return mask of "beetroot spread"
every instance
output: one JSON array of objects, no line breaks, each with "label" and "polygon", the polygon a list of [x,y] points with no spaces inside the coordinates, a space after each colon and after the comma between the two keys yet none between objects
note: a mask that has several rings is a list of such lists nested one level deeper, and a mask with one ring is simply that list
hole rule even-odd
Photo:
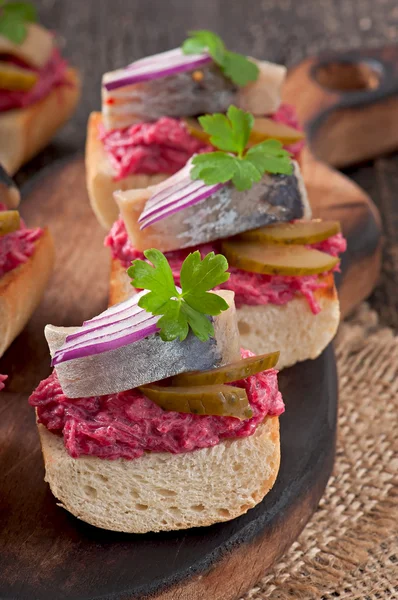
[{"label": "beetroot spread", "polygon": [[[37,408],[38,420],[50,431],[63,435],[65,447],[70,455],[76,458],[83,455],[91,455],[108,459],[124,458],[129,459],[138,458],[146,451],[180,453],[217,445],[222,439],[246,437],[252,435],[267,415],[278,416],[284,412],[284,404],[278,388],[276,369],[265,371],[232,384],[246,390],[253,412],[253,418],[243,421],[231,417],[209,416],[179,413],[172,411],[165,411],[147,398],[137,389],[110,395],[78,399],[68,399],[63,393],[55,371],[46,380],[42,381],[29,399],[30,404]],[[254,355],[250,351],[242,350],[242,358]]]},{"label": "beetroot spread", "polygon": [[[21,220],[21,225],[19,230],[12,232],[0,237],[0,278],[4,275],[26,261],[33,254],[35,247],[35,242],[43,235],[43,230],[39,228],[30,229],[26,228],[25,224]],[[6,206],[0,203],[0,211],[6,210]]]},{"label": "beetroot spread", "polygon": [[[273,114],[268,117],[277,122],[280,122],[293,128],[300,131],[302,130],[299,123],[295,108],[293,106],[285,104],[281,104],[278,110]],[[287,145],[285,147],[288,151],[292,153],[294,159],[298,159],[299,155],[305,144],[304,139],[293,144]]]},{"label": "beetroot spread", "polygon": [[[321,309],[314,295],[315,291],[327,285],[315,275],[305,276],[289,276],[265,275],[253,273],[230,267],[229,271],[231,275],[229,280],[219,287],[235,291],[235,304],[239,308],[243,305],[264,305],[270,303],[278,305],[283,305],[293,299],[296,294],[300,294],[306,298],[313,313],[317,314]],[[125,268],[129,267],[132,260],[145,258],[143,254],[132,246],[127,234],[123,220],[119,219],[114,224],[105,240],[105,245],[111,248],[112,258],[119,260]],[[333,256],[338,256],[346,250],[346,241],[340,233],[312,247],[328,253]],[[183,261],[192,249],[183,249],[165,253],[172,269],[175,281],[179,285],[179,275]],[[203,258],[209,252],[221,253],[221,247],[220,242],[215,242],[198,246]]]},{"label": "beetroot spread", "polygon": [[[120,180],[133,173],[148,174],[155,174],[162,173],[173,174],[184,167],[189,158],[196,153],[213,151],[213,147],[190,135],[183,121],[167,117],[163,117],[152,123],[140,123],[126,128],[107,131],[101,125],[99,136],[104,145],[105,150],[116,174],[114,180]],[[277,112],[269,117],[278,122],[282,122],[295,128],[300,129],[294,107],[287,105],[281,105]],[[296,159],[304,144],[300,142],[286,147]]]},{"label": "beetroot spread", "polygon": [[67,63],[61,56],[58,49],[55,48],[51,57],[47,64],[40,70],[27,65],[21,61],[13,57],[6,57],[7,62],[11,62],[20,66],[38,73],[38,80],[31,90],[27,91],[13,91],[0,89],[0,111],[5,111],[13,109],[26,107],[40,100],[49,94],[52,89],[65,84],[72,85],[66,80]]},{"label": "beetroot spread", "polygon": [[167,117],[163,117],[152,123],[140,123],[124,129],[116,129],[107,132],[102,126],[100,130],[100,137],[112,165],[116,173],[115,180],[119,180],[133,173],[148,174],[168,173],[173,174],[182,168],[193,154],[205,151],[211,151],[213,147],[190,135],[183,121]]},{"label": "beetroot spread", "polygon": [[0,373],[0,391],[4,389],[5,386],[5,382],[8,376],[6,375],[1,375]]}]

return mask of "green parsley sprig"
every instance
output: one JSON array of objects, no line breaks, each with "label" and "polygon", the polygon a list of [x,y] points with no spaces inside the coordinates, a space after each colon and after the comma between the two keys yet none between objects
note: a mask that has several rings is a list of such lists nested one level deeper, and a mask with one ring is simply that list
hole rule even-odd
[{"label": "green parsley sprig", "polygon": [[192,159],[193,167],[190,173],[191,179],[201,179],[209,185],[231,181],[239,191],[250,189],[254,183],[260,181],[265,172],[276,174],[291,174],[293,170],[289,152],[283,149],[283,145],[280,141],[273,139],[266,140],[246,150],[247,145],[254,122],[254,117],[249,113],[239,109],[234,106],[230,106],[226,115],[219,113],[199,117],[199,121],[205,132],[210,135],[210,143],[221,151],[199,154]]},{"label": "green parsley sprig", "polygon": [[174,281],[173,274],[167,259],[162,252],[156,249],[145,250],[144,255],[149,262],[139,259],[134,260],[127,272],[132,280],[132,286],[150,291],[141,297],[137,305],[153,315],[162,315],[157,324],[160,329],[160,335],[163,341],[172,341],[178,338],[182,341],[186,338],[190,329],[202,341],[207,341],[210,336],[214,336],[214,328],[209,316],[215,316],[227,309],[228,305],[224,299],[208,291],[228,280],[230,275],[227,271],[229,264],[223,255],[210,252],[202,261],[200,251],[191,252],[183,262],[180,273],[181,292],[177,290]]},{"label": "green parsley sprig", "polygon": [[246,56],[236,53],[227,50],[221,38],[211,31],[205,30],[188,31],[189,37],[182,45],[182,49],[185,54],[194,54],[207,51],[226,76],[239,86],[244,86],[249,83],[257,80],[259,73],[259,68],[253,61],[249,60]]},{"label": "green parsley sprig", "polygon": [[12,42],[16,44],[21,44],[25,39],[27,35],[27,24],[33,22],[37,22],[37,12],[35,6],[28,2],[7,2],[4,0],[0,0],[0,34],[7,38]]}]

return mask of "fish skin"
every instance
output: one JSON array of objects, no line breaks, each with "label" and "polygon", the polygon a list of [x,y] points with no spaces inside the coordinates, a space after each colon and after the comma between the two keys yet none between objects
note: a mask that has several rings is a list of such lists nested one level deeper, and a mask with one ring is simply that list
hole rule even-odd
[{"label": "fish skin", "polygon": [[[199,68],[169,76],[135,84],[109,91],[102,87],[102,110],[104,126],[108,129],[123,128],[139,122],[153,121],[165,116],[178,118],[207,113],[225,112],[231,104],[236,103],[238,89],[236,85],[224,76],[217,65],[211,64]],[[193,79],[193,74],[196,70],[203,73],[203,79],[199,82]],[[108,73],[102,80],[106,81]]]},{"label": "fish skin", "polygon": [[164,252],[198,245],[228,237],[275,222],[311,217],[311,212],[305,187],[298,164],[293,160],[294,170],[291,175],[275,175],[265,174],[260,182],[253,185],[251,189],[245,192],[239,192],[232,184],[228,184],[209,197],[191,206],[185,208],[141,230],[137,221],[148,197],[156,191],[156,186],[143,190],[137,190],[115,193],[115,199],[118,204],[131,241],[134,247],[141,251],[155,247]]}]

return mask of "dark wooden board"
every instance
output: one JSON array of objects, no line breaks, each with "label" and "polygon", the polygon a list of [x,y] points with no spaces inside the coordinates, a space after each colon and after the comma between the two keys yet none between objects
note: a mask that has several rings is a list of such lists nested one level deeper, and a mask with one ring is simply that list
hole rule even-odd
[{"label": "dark wooden board", "polygon": [[276,486],[261,504],[246,515],[229,523],[183,532],[137,536],[116,534],[97,529],[82,523],[57,506],[43,478],[43,468],[33,410],[26,404],[29,393],[50,371],[48,351],[43,335],[45,322],[72,325],[92,316],[105,307],[107,298],[107,252],[102,247],[103,233],[91,212],[84,188],[84,170],[81,160],[77,159],[42,173],[31,187],[22,205],[22,214],[33,226],[47,220],[57,242],[56,270],[42,302],[27,327],[0,361],[0,371],[11,375],[6,391],[1,393],[0,448],[0,596],[2,600],[112,600],[152,597],[164,600],[175,598],[194,600],[207,596],[218,600],[234,600],[261,576],[291,544],[316,508],[332,469],[336,429],[337,381],[332,347],[328,348],[319,359],[301,364],[282,372],[279,383],[287,405],[287,413],[281,418],[282,462]]}]

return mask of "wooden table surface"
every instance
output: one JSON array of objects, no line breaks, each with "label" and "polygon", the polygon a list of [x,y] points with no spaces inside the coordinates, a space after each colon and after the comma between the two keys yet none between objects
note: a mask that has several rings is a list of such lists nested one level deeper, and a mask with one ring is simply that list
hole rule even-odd
[{"label": "wooden table surface", "polygon": [[[76,115],[58,135],[54,143],[18,175],[18,182],[23,182],[43,166],[57,159],[83,150],[87,118],[90,111],[100,108],[100,83],[102,73],[149,54],[178,46],[184,38],[186,31],[193,28],[208,28],[218,32],[229,46],[236,50],[292,66],[307,56],[325,50],[384,45],[398,40],[398,0],[82,0],[36,0],[42,22],[58,33],[66,57],[80,69],[84,81],[82,98]],[[371,196],[382,211],[387,241],[385,249],[384,272],[381,283],[372,296],[371,303],[380,313],[385,324],[398,327],[398,206],[394,193],[398,188],[398,153],[351,169],[347,171]]]}]

